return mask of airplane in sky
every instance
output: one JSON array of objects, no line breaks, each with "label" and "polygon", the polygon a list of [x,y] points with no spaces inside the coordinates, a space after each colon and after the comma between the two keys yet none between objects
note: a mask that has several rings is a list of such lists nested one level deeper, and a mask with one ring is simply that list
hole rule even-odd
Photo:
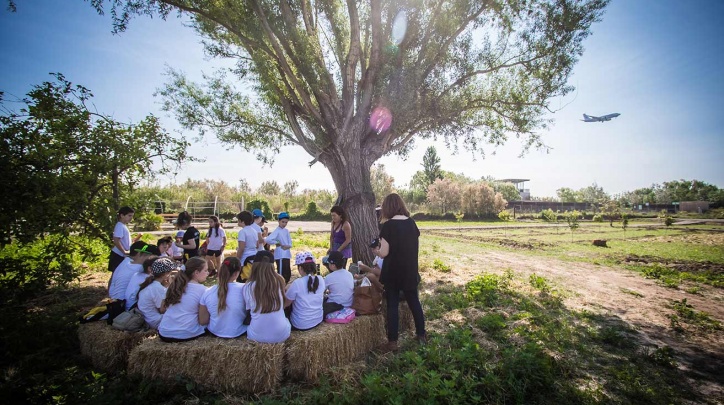
[{"label": "airplane in sky", "polygon": [[588,122],[602,122],[609,121],[613,118],[620,116],[620,113],[613,113],[598,117],[596,116],[588,116],[588,115],[584,113],[583,115],[584,119],[581,121]]}]

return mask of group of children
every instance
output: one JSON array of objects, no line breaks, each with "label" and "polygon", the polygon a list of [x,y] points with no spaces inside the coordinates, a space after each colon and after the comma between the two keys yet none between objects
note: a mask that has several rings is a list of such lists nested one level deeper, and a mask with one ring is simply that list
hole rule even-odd
[{"label": "group of children", "polygon": [[[264,218],[261,210],[241,211],[237,216],[240,227],[236,257],[222,258],[226,240],[225,232],[212,217],[208,234],[206,258],[198,256],[199,240],[197,231],[181,215],[178,224],[181,229],[175,243],[166,238],[159,240],[158,247],[138,240],[126,248],[123,239],[117,246],[114,233],[114,246],[128,253],[113,270],[109,290],[111,298],[124,299],[128,310],[135,306],[143,315],[148,326],[157,329],[163,342],[177,342],[191,340],[207,334],[223,338],[236,338],[246,333],[248,339],[265,343],[278,343],[286,340],[292,330],[309,330],[319,325],[327,314],[352,306],[355,277],[345,267],[346,260],[340,251],[332,251],[322,261],[330,272],[325,278],[319,275],[319,266],[311,252],[299,252],[293,259],[300,276],[291,282],[291,236],[286,227],[290,218],[286,212],[278,214],[279,226],[270,234],[261,228]],[[369,272],[374,284],[382,263],[375,263],[372,267],[360,266]],[[216,271],[217,283],[208,289],[205,285],[211,267]],[[123,207],[119,212],[119,223],[124,227],[132,218]],[[112,255],[119,253],[114,250],[109,261],[109,269],[116,258]],[[180,257],[173,250],[174,246],[184,250]],[[272,253],[264,248],[270,245],[275,246]],[[216,263],[208,257],[220,259]]]}]

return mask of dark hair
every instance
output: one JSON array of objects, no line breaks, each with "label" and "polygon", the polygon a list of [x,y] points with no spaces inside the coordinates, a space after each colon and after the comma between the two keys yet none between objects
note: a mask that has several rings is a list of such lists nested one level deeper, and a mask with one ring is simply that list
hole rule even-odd
[{"label": "dark hair", "polygon": [[219,228],[220,226],[219,219],[217,216],[213,216],[213,215],[209,217],[209,220],[213,220],[215,224],[214,226],[209,228],[208,235],[209,236],[211,236],[212,232],[212,230],[216,229],[216,235],[218,238],[219,234]]},{"label": "dark hair", "polygon": [[117,215],[118,216],[126,215],[130,213],[134,213],[135,211],[134,209],[128,206],[123,206],[118,210]]},{"label": "dark hair", "polygon": [[385,197],[382,206],[382,217],[386,219],[390,219],[396,215],[403,215],[409,217],[410,214],[406,207],[404,202],[400,196],[395,193],[391,193]]},{"label": "dark hair", "polygon": [[148,274],[151,274],[151,268],[154,262],[160,258],[156,256],[151,256],[151,257],[145,260],[142,265],[143,271],[144,272]]},{"label": "dark hair", "polygon": [[188,259],[185,265],[185,270],[180,272],[173,280],[167,289],[165,301],[167,306],[171,306],[180,302],[182,296],[185,292],[187,285],[196,271],[200,271],[206,264],[206,259],[196,256]]},{"label": "dark hair", "polygon": [[192,221],[192,216],[186,211],[182,211],[184,212],[179,213],[177,220],[177,226],[190,225]]},{"label": "dark hair", "polygon": [[253,222],[253,217],[251,213],[251,212],[245,210],[243,211],[242,211],[236,216],[239,221],[243,222],[245,226],[250,226]]},{"label": "dark hair", "polygon": [[317,270],[317,264],[310,262],[306,262],[298,265],[306,274],[310,276],[308,280],[307,287],[309,293],[315,293],[319,286],[319,278],[316,274]]},{"label": "dark hair", "polygon": [[147,245],[147,243],[141,240],[132,243],[130,247],[129,248],[129,256],[135,256],[139,253],[135,250],[142,249]]},{"label": "dark hair", "polygon": [[218,291],[217,289],[218,299],[217,312],[220,313],[226,309],[227,305],[226,299],[228,291],[228,283],[232,282],[237,278],[230,277],[236,273],[240,273],[242,269],[242,265],[238,258],[234,257],[230,257],[223,260],[218,273]]},{"label": "dark hair", "polygon": [[347,220],[347,216],[345,211],[341,206],[337,205],[335,205],[330,209],[330,213],[334,213],[338,214],[341,218],[341,220],[340,224],[344,224]]},{"label": "dark hair", "polygon": [[173,244],[173,238],[169,236],[168,236],[160,238],[157,242],[157,246],[163,243],[169,244]]}]

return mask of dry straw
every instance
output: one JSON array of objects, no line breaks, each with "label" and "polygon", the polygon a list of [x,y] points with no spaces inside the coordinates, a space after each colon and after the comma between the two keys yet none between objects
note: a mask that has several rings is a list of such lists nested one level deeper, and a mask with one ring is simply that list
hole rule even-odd
[{"label": "dry straw", "polygon": [[78,333],[80,345],[81,354],[90,360],[94,368],[108,372],[116,372],[126,369],[128,356],[131,350],[140,344],[144,339],[156,334],[156,330],[151,330],[144,332],[131,332],[121,331],[114,329],[104,321],[98,321],[79,325]]},{"label": "dry straw", "polygon": [[264,344],[251,341],[245,337],[234,339],[224,339],[213,337],[203,337],[192,341],[179,343],[165,343],[156,338],[146,340],[131,352],[128,364],[128,372],[145,378],[175,381],[177,376],[183,376],[192,380],[203,387],[229,393],[261,393],[273,390],[280,382],[283,374],[284,344]]},{"label": "dry straw", "polygon": [[317,382],[320,376],[332,367],[345,365],[357,359],[383,343],[385,334],[385,327],[382,315],[372,315],[360,316],[347,324],[336,324],[324,323],[311,330],[305,331],[294,331],[285,343],[285,350],[287,374],[290,379]]}]

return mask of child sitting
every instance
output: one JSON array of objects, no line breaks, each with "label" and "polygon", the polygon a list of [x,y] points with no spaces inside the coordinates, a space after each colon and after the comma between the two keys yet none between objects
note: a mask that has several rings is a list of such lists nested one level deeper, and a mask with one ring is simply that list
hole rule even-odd
[{"label": "child sitting", "polygon": [[292,305],[291,316],[291,324],[294,329],[302,331],[311,329],[320,324],[323,320],[323,307],[325,286],[325,282],[323,278],[316,275],[317,269],[312,253],[308,252],[301,252],[296,255],[295,260],[300,277],[294,280],[288,288],[286,292],[285,307]]},{"label": "child sitting", "polygon": [[242,270],[241,262],[235,256],[223,260],[218,271],[218,284],[208,289],[201,298],[199,313],[200,324],[208,324],[207,331],[213,335],[222,338],[236,338],[246,333],[247,327],[244,323],[246,312],[243,296],[244,284],[236,282]]},{"label": "child sitting", "polygon": [[165,310],[163,306],[163,300],[165,299],[168,283],[171,273],[176,270],[178,265],[173,260],[163,257],[154,261],[151,267],[151,277],[148,277],[140,287],[137,299],[138,305],[138,309],[143,315],[147,325],[154,329],[158,329]]},{"label": "child sitting", "polygon": [[251,313],[251,321],[247,331],[247,339],[263,343],[278,343],[283,342],[290,336],[291,326],[284,313],[284,300],[283,295],[284,279],[276,273],[272,260],[267,257],[255,258],[249,280],[244,289],[244,303]]},{"label": "child sitting", "polygon": [[167,236],[162,238],[157,241],[157,246],[160,252],[159,257],[166,257],[173,258],[174,254],[173,253],[173,237]]},{"label": "child sitting", "polygon": [[173,280],[168,288],[164,304],[166,310],[158,328],[160,339],[165,342],[181,342],[195,339],[205,334],[205,329],[199,319],[199,303],[207,288],[202,284],[208,276],[208,266],[205,258],[194,256],[187,260],[184,271],[180,272]]},{"label": "child sitting", "polygon": [[378,237],[371,242],[369,246],[375,256],[372,263],[372,266],[368,266],[359,261],[358,265],[360,269],[360,274],[353,277],[357,280],[360,280],[366,277],[379,291],[383,291],[383,285],[378,281],[383,263],[383,259],[379,257],[380,241]]},{"label": "child sitting", "polygon": [[126,258],[116,269],[112,274],[109,286],[109,295],[111,299],[126,300],[126,290],[133,275],[143,271],[142,263],[152,255],[158,255],[157,249],[154,245],[150,245],[142,241],[137,241],[132,244],[130,248],[130,258]]},{"label": "child sitting", "polygon": [[324,305],[324,316],[330,313],[345,308],[351,307],[353,302],[354,280],[353,275],[343,267],[346,260],[341,252],[337,251],[331,251],[328,256],[323,259],[323,262],[330,272],[325,278],[325,285],[329,292],[328,296],[325,300]]},{"label": "child sitting", "polygon": [[152,264],[159,258],[156,256],[151,256],[143,262],[142,271],[137,273],[133,274],[126,289],[125,295],[126,305],[125,309],[130,310],[136,303],[140,285],[144,283],[151,275],[152,269]]}]

